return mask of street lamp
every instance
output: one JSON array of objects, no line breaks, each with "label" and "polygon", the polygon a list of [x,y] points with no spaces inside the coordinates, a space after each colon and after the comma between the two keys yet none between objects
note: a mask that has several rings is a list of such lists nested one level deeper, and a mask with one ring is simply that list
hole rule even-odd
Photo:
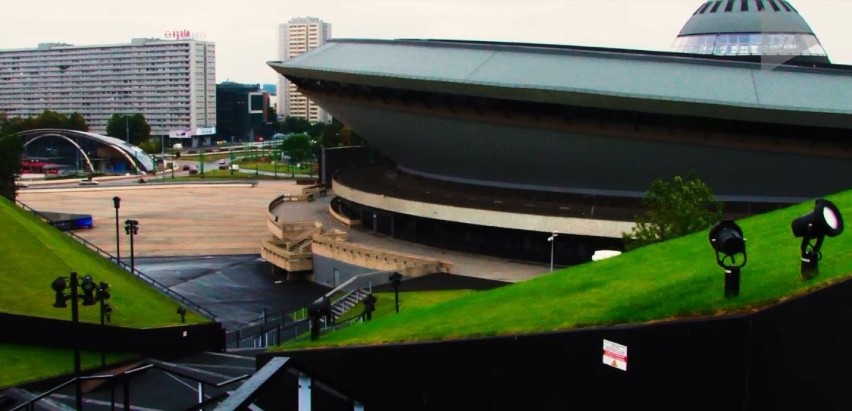
[{"label": "street lamp", "polygon": [[550,272],[554,271],[553,270],[554,262],[554,247],[555,239],[558,235],[558,234],[554,232],[550,237],[548,237],[547,241],[551,243],[551,247],[550,266]]},{"label": "street lamp", "polygon": [[121,265],[120,254],[120,244],[119,237],[120,239],[119,230],[119,210],[120,206],[121,198],[117,196],[113,196],[113,200],[115,211],[115,223],[116,245],[116,261],[119,266]]},{"label": "street lamp", "polygon": [[138,220],[125,220],[125,230],[126,234],[130,236],[130,243],[131,265],[131,272],[135,273],[134,247],[134,236],[138,234]]},{"label": "street lamp", "polygon": [[399,272],[395,272],[389,276],[389,280],[390,280],[394,288],[395,294],[395,305],[396,313],[400,312],[399,311],[399,300],[398,296],[399,292],[399,286],[403,277]]},{"label": "street lamp", "polygon": [[[71,299],[72,325],[73,329],[71,338],[74,354],[75,397],[76,410],[82,410],[82,389],[80,377],[81,371],[81,363],[78,336],[79,313],[78,308],[78,277],[76,272],[71,272],[70,275],[70,294],[66,295],[65,290],[69,285],[66,281],[65,277],[59,276],[52,282],[51,287],[55,293],[55,298],[54,307],[61,308],[67,307],[66,301]],[[87,276],[84,280],[84,284],[89,284],[85,281],[91,282],[91,276]],[[86,288],[83,288],[85,299]],[[87,300],[84,300],[84,305],[92,305],[86,304]]]}]

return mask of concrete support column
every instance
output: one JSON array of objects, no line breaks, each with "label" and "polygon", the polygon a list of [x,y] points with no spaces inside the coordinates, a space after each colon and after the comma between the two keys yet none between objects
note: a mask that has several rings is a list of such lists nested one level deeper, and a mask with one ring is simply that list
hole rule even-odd
[{"label": "concrete support column", "polygon": [[312,407],[311,402],[311,389],[312,381],[310,377],[306,374],[300,373],[298,379],[299,392],[298,397],[298,411],[311,411]]}]

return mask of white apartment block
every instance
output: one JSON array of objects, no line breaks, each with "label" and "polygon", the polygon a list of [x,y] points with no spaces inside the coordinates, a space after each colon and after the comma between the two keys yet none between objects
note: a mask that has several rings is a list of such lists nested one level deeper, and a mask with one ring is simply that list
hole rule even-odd
[{"label": "white apartment block", "polygon": [[8,118],[37,116],[47,109],[68,115],[74,112],[82,113],[92,133],[104,134],[108,119],[114,114],[142,114],[150,125],[152,136],[168,136],[170,132],[181,131],[195,134],[196,129],[216,126],[215,45],[210,42],[187,39],[166,40],[160,39],[134,39],[128,44],[76,46],[66,44],[46,43],[32,49],[0,50],[0,112],[5,112]]},{"label": "white apartment block", "polygon": [[[287,23],[279,25],[279,61],[285,61],[324,44],[331,36],[331,25],[313,17],[305,17],[301,18],[293,18]],[[284,77],[279,75],[277,96],[278,100],[277,109],[279,116],[295,116],[307,119],[311,122],[327,122],[331,120],[330,115],[313,102],[308,99],[297,90],[296,86]]]}]

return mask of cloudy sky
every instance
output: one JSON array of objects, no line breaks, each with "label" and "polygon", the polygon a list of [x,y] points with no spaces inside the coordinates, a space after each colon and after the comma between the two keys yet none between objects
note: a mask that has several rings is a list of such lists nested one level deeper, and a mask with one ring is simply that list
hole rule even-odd
[{"label": "cloudy sky", "polygon": [[[543,43],[655,50],[667,50],[683,24],[705,0],[356,0],[3,0],[0,18],[0,49],[36,47],[39,42],[61,42],[80,45],[126,43],[136,37],[163,37],[166,31],[187,30],[217,44],[217,83],[226,80],[247,83],[274,83],[277,75],[265,63],[277,59],[277,26],[295,17],[317,17],[332,25],[332,35],[336,38],[434,38]],[[808,22],[822,43],[833,63],[852,64],[852,29],[848,25],[852,10],[852,0],[788,0]]]}]

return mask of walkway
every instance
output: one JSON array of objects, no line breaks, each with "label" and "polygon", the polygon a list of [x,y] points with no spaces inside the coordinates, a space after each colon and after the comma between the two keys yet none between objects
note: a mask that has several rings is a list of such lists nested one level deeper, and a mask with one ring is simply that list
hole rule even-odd
[{"label": "walkway", "polygon": [[[134,254],[140,257],[188,256],[259,254],[261,241],[272,237],[266,225],[267,206],[272,199],[284,193],[299,193],[302,189],[291,180],[262,180],[254,187],[207,186],[201,185],[174,187],[157,186],[155,180],[143,185],[109,186],[101,185],[95,189],[41,190],[31,188],[19,191],[18,200],[37,210],[92,215],[95,223],[94,228],[76,233],[114,255],[116,248],[115,210],[112,199],[116,195],[122,198],[119,212],[119,244],[123,260],[129,255],[129,242],[123,230],[123,220],[134,219],[139,221],[139,234],[134,237]],[[326,210],[332,194],[312,202],[294,202],[282,204],[276,212],[286,221],[316,220],[322,222],[325,229],[335,228],[348,231],[350,241],[380,248],[437,258],[452,262],[454,274],[511,282],[520,281],[546,273],[549,269],[545,264],[523,262],[456,252],[398,240],[357,228],[351,229],[331,219]]]}]

